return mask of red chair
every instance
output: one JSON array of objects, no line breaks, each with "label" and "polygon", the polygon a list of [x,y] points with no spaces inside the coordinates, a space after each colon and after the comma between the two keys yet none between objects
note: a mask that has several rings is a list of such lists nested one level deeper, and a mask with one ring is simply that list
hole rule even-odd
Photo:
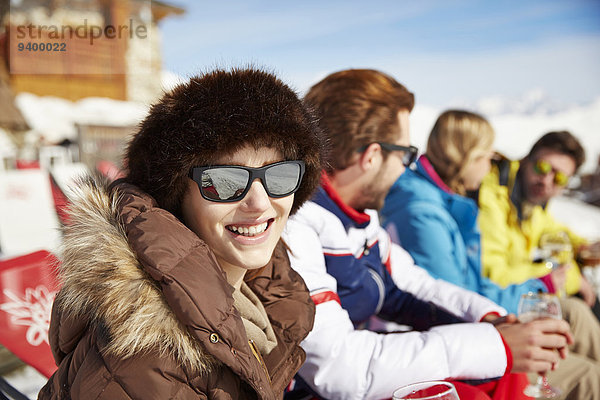
[{"label": "red chair", "polygon": [[43,250],[15,258],[0,261],[0,343],[23,361],[37,370],[46,377],[50,377],[57,368],[54,361],[48,342],[48,331],[52,304],[59,287],[56,275],[56,267],[59,261],[50,253]]}]

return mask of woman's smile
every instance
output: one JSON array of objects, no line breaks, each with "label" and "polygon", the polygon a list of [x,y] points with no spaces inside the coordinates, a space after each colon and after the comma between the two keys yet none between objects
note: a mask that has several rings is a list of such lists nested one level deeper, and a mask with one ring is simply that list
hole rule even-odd
[{"label": "woman's smile", "polygon": [[269,219],[269,220],[261,223],[253,224],[247,225],[249,224],[241,224],[243,223],[237,224],[227,225],[226,228],[233,233],[238,235],[252,237],[261,234],[266,231],[269,225],[274,219]]},{"label": "woman's smile", "polygon": [[[232,277],[231,271],[237,271],[236,276],[243,276],[246,270],[260,268],[268,263],[285,225],[293,203],[294,195],[276,198],[269,197],[260,179],[254,180],[243,199],[233,202],[218,202],[210,201],[202,197],[197,184],[190,179],[190,189],[183,202],[182,209],[186,225],[208,244],[218,260],[221,267]],[[256,168],[282,160],[282,155],[274,149],[265,147],[257,149],[250,147],[244,147],[218,160],[218,164],[246,166]]]}]

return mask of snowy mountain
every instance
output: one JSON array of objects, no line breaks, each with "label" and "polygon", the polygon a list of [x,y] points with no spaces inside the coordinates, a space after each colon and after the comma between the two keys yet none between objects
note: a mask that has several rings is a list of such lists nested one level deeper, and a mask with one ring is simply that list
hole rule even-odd
[{"label": "snowy mountain", "polygon": [[[460,103],[450,108],[461,108],[480,113],[490,121],[496,133],[495,144],[496,149],[510,158],[516,159],[525,156],[532,145],[538,138],[549,131],[568,130],[578,138],[586,150],[586,161],[580,171],[586,173],[595,171],[600,153],[600,96],[594,101],[588,104],[580,105],[561,106],[546,96],[541,91],[531,92],[520,99],[508,99],[500,97],[489,97],[478,101],[472,104]],[[419,147],[420,151],[425,151],[427,137],[437,117],[444,109],[417,104],[411,115],[411,137],[413,144]]]},{"label": "snowy mountain", "polygon": [[566,108],[571,108],[574,104],[565,104],[550,96],[541,88],[530,90],[517,97],[499,96],[501,95],[483,97],[473,102],[457,100],[455,102],[459,107],[476,110],[489,117],[510,114],[530,115],[545,114],[547,115],[560,112]]}]

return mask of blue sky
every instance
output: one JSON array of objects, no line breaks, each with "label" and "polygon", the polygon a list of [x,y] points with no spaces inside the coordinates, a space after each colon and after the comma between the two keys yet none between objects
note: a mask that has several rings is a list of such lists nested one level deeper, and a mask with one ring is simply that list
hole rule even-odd
[{"label": "blue sky", "polygon": [[217,66],[232,66],[251,63],[270,68],[299,91],[303,91],[331,72],[347,68],[376,68],[391,74],[415,93],[418,102],[439,106],[449,106],[458,102],[472,102],[487,96],[517,97],[531,90],[540,89],[553,99],[564,104],[589,102],[600,96],[600,0],[594,0],[490,0],[356,1],[350,0],[322,1],[242,1],[168,0],[187,9],[185,16],[171,17],[162,22],[164,65],[166,69],[184,77]]}]

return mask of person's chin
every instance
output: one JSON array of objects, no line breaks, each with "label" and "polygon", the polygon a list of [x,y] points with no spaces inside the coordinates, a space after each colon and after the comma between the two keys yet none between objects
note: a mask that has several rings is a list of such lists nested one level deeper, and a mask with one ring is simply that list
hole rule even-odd
[{"label": "person's chin", "polygon": [[533,204],[539,205],[544,203],[545,196],[541,190],[534,187],[532,187],[529,191],[527,198],[528,201]]},{"label": "person's chin", "polygon": [[529,201],[534,205],[538,205],[541,206],[547,203],[549,199],[549,198],[542,196],[532,196]]},{"label": "person's chin", "polygon": [[242,259],[244,263],[244,267],[248,270],[252,270],[256,269],[261,268],[268,264],[272,257],[273,249],[264,248],[255,252],[248,252],[243,255]]},{"label": "person's chin", "polygon": [[255,264],[261,267],[269,261],[276,246],[277,242],[269,238],[251,243],[245,242],[244,244],[237,242],[235,246],[240,254],[241,259],[248,264],[248,268],[251,269],[250,264]]}]

